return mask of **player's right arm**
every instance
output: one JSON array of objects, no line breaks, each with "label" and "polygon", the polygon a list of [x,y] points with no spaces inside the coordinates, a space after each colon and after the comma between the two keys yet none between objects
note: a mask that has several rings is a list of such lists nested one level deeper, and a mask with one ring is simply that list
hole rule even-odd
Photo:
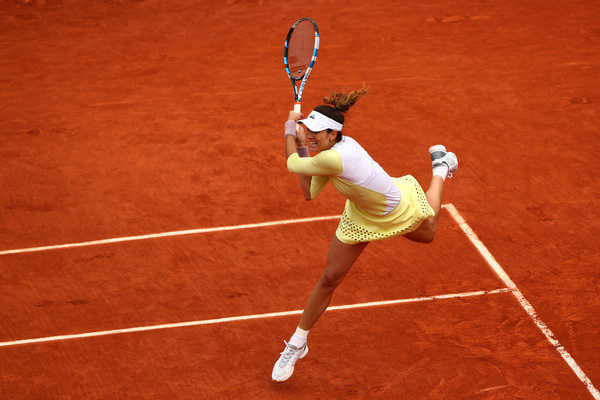
[{"label": "player's right arm", "polygon": [[329,180],[329,176],[336,176],[341,175],[343,168],[341,157],[336,151],[326,150],[313,157],[301,157],[296,153],[291,154],[287,160],[287,166],[289,171],[300,175],[300,182],[303,193],[306,200],[310,200],[316,197],[321,191]]}]

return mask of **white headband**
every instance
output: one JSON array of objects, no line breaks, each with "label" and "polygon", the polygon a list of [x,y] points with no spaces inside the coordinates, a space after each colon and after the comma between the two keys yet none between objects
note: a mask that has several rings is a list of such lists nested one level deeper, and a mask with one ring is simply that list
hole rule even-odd
[{"label": "white headband", "polygon": [[322,131],[326,129],[331,129],[337,131],[342,131],[343,125],[336,121],[318,112],[313,110],[306,119],[301,120],[298,122],[303,124],[310,130],[314,132],[318,132]]}]

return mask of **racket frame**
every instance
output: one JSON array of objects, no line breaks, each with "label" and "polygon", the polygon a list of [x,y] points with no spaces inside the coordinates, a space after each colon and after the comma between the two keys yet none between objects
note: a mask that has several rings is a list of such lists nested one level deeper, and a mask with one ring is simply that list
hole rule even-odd
[{"label": "racket frame", "polygon": [[[318,52],[320,39],[318,27],[315,21],[310,18],[304,17],[295,22],[290,29],[287,35],[284,48],[284,63],[287,74],[291,81],[294,92],[294,111],[300,113],[301,111],[301,100],[304,88],[310,73],[311,72],[316,60]],[[289,43],[293,33],[297,26],[304,21],[310,21],[313,25],[315,34],[314,47],[310,63],[303,75],[299,77],[294,77],[289,68],[288,52],[289,48]],[[299,86],[297,85],[297,81],[301,81]]]}]

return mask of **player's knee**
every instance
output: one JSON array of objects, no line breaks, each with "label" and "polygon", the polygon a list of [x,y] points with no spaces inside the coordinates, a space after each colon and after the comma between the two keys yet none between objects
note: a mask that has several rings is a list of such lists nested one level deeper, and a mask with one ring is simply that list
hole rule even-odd
[{"label": "player's knee", "polygon": [[434,239],[436,232],[436,226],[428,223],[421,226],[416,230],[408,234],[406,234],[406,238],[415,242],[422,243],[431,243]]},{"label": "player's knee", "polygon": [[432,227],[424,232],[423,231],[422,239],[422,243],[430,243],[434,240],[436,232],[436,226],[432,226]]},{"label": "player's knee", "polygon": [[429,234],[423,238],[423,243],[427,243],[426,244],[433,242],[433,241],[435,237],[435,232]]},{"label": "player's knee", "polygon": [[324,288],[333,290],[334,289],[340,284],[343,279],[343,275],[338,274],[332,271],[325,271],[321,276],[319,282],[320,286]]},{"label": "player's knee", "polygon": [[422,242],[425,243],[430,243],[434,240],[437,229],[437,221],[430,221],[428,226],[426,230],[424,230],[422,237]]}]

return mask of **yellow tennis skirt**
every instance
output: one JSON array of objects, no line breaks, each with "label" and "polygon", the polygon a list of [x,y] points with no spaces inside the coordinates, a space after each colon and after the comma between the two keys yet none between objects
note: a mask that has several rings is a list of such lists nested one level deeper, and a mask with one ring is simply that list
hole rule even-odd
[{"label": "yellow tennis skirt", "polygon": [[386,215],[376,216],[366,213],[358,208],[351,202],[347,200],[341,220],[336,231],[337,238],[344,243],[353,244],[383,239],[412,232],[421,224],[423,220],[434,216],[435,212],[428,203],[424,191],[413,176],[409,175],[398,178],[392,178],[394,182],[402,191],[402,200],[393,211]]}]

